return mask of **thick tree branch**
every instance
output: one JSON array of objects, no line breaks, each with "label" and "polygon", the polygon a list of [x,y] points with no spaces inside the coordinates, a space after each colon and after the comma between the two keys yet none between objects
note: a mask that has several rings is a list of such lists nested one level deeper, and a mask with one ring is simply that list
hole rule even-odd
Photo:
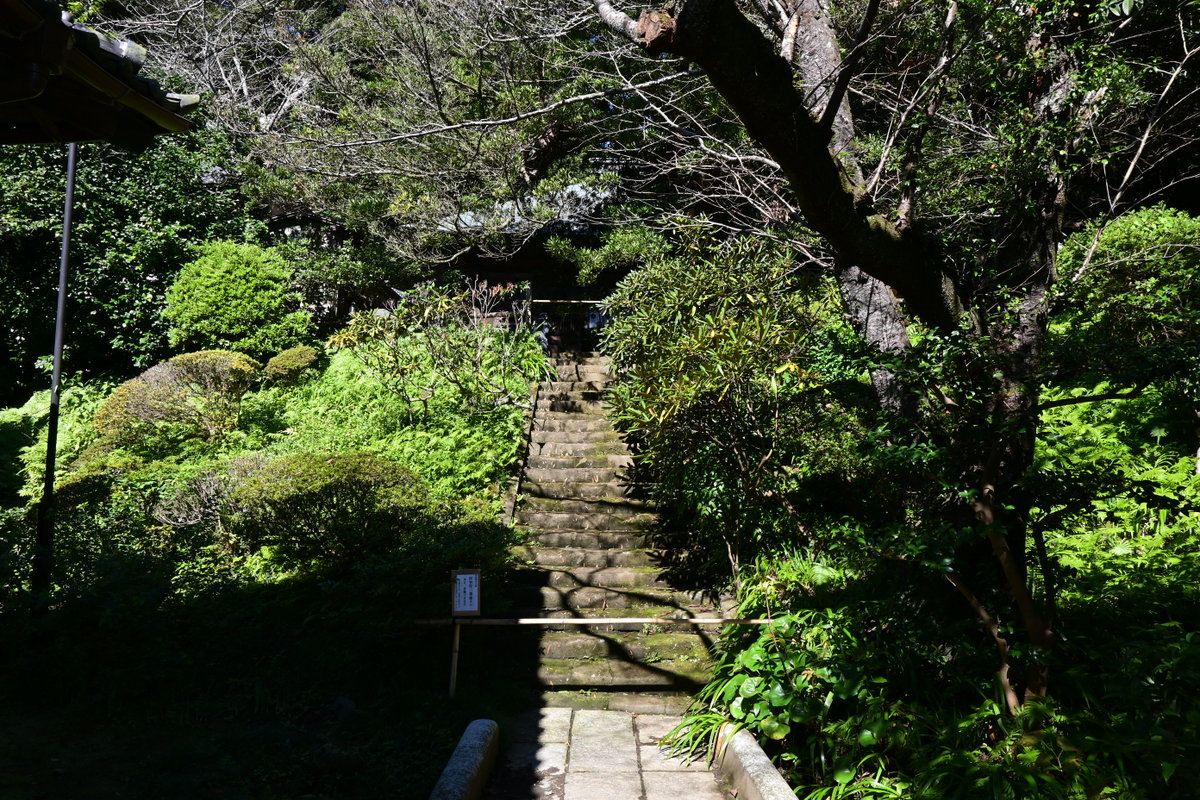
[{"label": "thick tree branch", "polygon": [[666,76],[639,83],[586,93],[562,99],[538,108],[525,111],[507,117],[470,120],[419,129],[389,136],[337,142],[331,142],[327,137],[319,138],[292,136],[293,140],[319,144],[322,148],[341,149],[383,144],[422,138],[459,130],[500,127],[547,114],[566,106],[661,85],[686,76],[699,74],[697,70],[683,70]]},{"label": "thick tree branch", "polygon": [[[942,269],[934,246],[912,230],[901,231],[883,216],[860,207],[854,186],[838,160],[829,152],[826,132],[809,112],[795,88],[790,67],[758,29],[737,8],[733,0],[684,0],[670,13],[662,9],[643,13],[632,37],[626,24],[615,28],[651,52],[669,52],[697,63],[754,137],[780,166],[792,187],[798,205],[808,224],[829,242],[841,260],[884,282],[904,298],[911,312],[933,327],[948,329],[956,327],[960,308],[958,291],[948,273]],[[613,10],[606,0],[598,0],[597,11],[612,18]]]},{"label": "thick tree branch", "polygon": [[833,89],[825,105],[819,125],[832,134],[834,119],[842,105],[851,80],[856,72],[858,61],[861,57],[862,49],[873,26],[881,0],[870,0],[859,29],[856,35],[854,45],[840,67]]},{"label": "thick tree branch", "polygon": [[962,580],[954,572],[947,572],[946,576],[948,581],[960,592],[978,616],[988,633],[996,644],[1000,655],[1000,665],[997,674],[1005,699],[1007,709],[1013,717],[1018,713],[1021,703],[1012,685],[1010,674],[1011,667],[1010,658],[1010,645],[1000,632],[999,624]]},{"label": "thick tree branch", "polygon": [[1140,396],[1144,390],[1145,386],[1137,386],[1127,390],[1108,392],[1076,397],[1060,398],[1055,400],[1043,401],[1038,406],[1039,411],[1057,407],[1110,400],[1128,399]]}]

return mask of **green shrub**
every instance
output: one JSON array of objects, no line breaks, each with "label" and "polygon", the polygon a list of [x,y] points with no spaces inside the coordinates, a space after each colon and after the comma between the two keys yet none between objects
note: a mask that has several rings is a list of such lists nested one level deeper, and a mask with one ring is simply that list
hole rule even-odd
[{"label": "green shrub", "polygon": [[[302,452],[324,452],[367,451],[407,467],[427,480],[437,497],[452,500],[483,492],[504,481],[511,472],[521,446],[522,410],[508,405],[488,414],[473,414],[447,385],[428,401],[426,413],[416,413],[410,404],[372,377],[372,373],[352,353],[343,351],[334,354],[320,376],[286,393],[286,402],[278,409],[277,433],[271,435],[267,451],[272,456]],[[274,389],[252,395],[256,403]]]},{"label": "green shrub", "polygon": [[264,375],[272,383],[283,386],[293,386],[299,383],[314,367],[318,361],[320,354],[315,348],[303,345],[288,349],[271,358],[265,366]]},{"label": "green shrub", "polygon": [[32,421],[18,409],[0,409],[0,508],[15,506],[22,502],[19,492],[24,482],[21,472],[20,454],[23,449],[31,444],[34,438]]},{"label": "green shrub", "polygon": [[25,608],[27,604],[23,600],[23,592],[27,585],[31,560],[30,550],[34,533],[34,519],[30,507],[16,508],[0,508],[0,615]]},{"label": "green shrub", "polygon": [[1198,326],[1195,310],[1200,302],[1200,219],[1160,205],[1131,212],[1102,227],[1095,225],[1068,238],[1058,256],[1058,268],[1063,278],[1060,302],[1067,307],[1053,340],[1067,367],[1080,372],[1100,375],[1122,382],[1143,383],[1175,374],[1191,379],[1196,370]]},{"label": "green shrub", "polygon": [[220,351],[202,351],[177,356],[118,386],[96,412],[94,422],[96,430],[112,444],[130,445],[142,439],[163,439],[199,437],[211,443],[238,425],[242,397],[258,375],[262,365],[239,353]]},{"label": "green shrub", "polygon": [[298,344],[308,337],[312,319],[307,312],[295,310],[300,298],[291,286],[292,272],[284,258],[270,248],[227,241],[217,241],[200,246],[201,257],[183,267],[167,294],[167,305],[162,314],[173,324],[168,333],[170,343],[177,347],[230,349],[261,359]]},{"label": "green shrub", "polygon": [[428,487],[417,475],[398,465],[369,454],[322,455],[303,453],[268,462],[236,482],[229,492],[229,526],[243,546],[251,550],[267,547],[276,561],[287,569],[326,566],[343,567],[390,551],[434,527],[443,514],[430,499]]}]

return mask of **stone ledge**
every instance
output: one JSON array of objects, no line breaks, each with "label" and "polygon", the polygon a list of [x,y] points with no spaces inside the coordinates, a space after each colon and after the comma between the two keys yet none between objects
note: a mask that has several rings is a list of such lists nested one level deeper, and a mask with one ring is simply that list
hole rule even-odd
[{"label": "stone ledge", "polygon": [[750,732],[744,729],[733,730],[733,726],[727,722],[722,728],[717,741],[717,757],[714,764],[720,776],[735,788],[738,800],[795,800],[795,794],[770,761]]},{"label": "stone ledge", "polygon": [[431,794],[428,800],[477,800],[481,795],[496,759],[499,745],[498,726],[495,721],[482,719],[469,724]]}]

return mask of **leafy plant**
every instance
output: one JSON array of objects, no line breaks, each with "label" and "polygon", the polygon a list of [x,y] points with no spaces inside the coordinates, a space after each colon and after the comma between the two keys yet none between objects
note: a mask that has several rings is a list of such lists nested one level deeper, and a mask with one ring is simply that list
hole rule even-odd
[{"label": "leafy plant", "polygon": [[133,445],[144,439],[161,441],[181,437],[197,436],[209,442],[215,441],[238,426],[242,397],[260,373],[261,365],[242,354],[223,351],[203,351],[177,356],[118,386],[96,412],[95,429],[112,444]]},{"label": "leafy plant", "polygon": [[200,257],[184,266],[168,291],[163,316],[173,324],[168,335],[174,347],[229,349],[262,359],[308,339],[311,320],[308,312],[295,310],[300,297],[291,287],[291,270],[286,260],[272,249],[253,244],[216,240],[197,247]]},{"label": "leafy plant", "polygon": [[292,386],[298,383],[307,375],[313,375],[320,355],[315,348],[305,345],[287,349],[273,357],[268,361],[264,369],[264,377],[275,384],[283,386]]},{"label": "leafy plant", "polygon": [[341,567],[401,547],[404,541],[430,533],[441,512],[431,502],[427,485],[407,469],[369,454],[322,455],[298,454],[270,461],[239,479],[229,494],[228,526],[245,546],[253,550],[266,546],[280,563],[291,568],[321,566]]},{"label": "leafy plant", "polygon": [[476,412],[493,412],[508,406],[527,407],[529,383],[543,376],[547,369],[545,357],[534,338],[528,314],[528,304],[520,298],[522,288],[514,285],[492,285],[480,281],[469,283],[466,291],[451,292],[429,282],[400,295],[395,306],[386,312],[361,312],[352,316],[346,328],[329,339],[332,348],[351,351],[382,383],[413,406],[428,411],[429,403],[443,385],[450,387],[467,407]]}]

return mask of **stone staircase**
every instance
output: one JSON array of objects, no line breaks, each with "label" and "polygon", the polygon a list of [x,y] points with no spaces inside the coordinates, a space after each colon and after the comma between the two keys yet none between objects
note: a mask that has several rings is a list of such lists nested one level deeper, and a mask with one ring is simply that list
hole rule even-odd
[{"label": "stone staircase", "polygon": [[[557,380],[544,382],[538,388],[528,455],[520,485],[521,502],[514,519],[534,533],[520,554],[529,564],[520,581],[526,590],[518,595],[518,615],[564,620],[543,627],[538,675],[546,704],[676,714],[686,705],[688,695],[704,684],[709,674],[708,652],[716,631],[699,625],[605,621],[626,618],[670,619],[721,616],[721,610],[690,593],[675,590],[661,580],[653,552],[647,546],[645,532],[655,519],[652,508],[631,496],[623,478],[631,462],[628,449],[609,421],[603,393],[610,379],[607,360],[594,353],[572,353],[556,357]],[[588,619],[588,624],[569,623],[573,619]]]}]

